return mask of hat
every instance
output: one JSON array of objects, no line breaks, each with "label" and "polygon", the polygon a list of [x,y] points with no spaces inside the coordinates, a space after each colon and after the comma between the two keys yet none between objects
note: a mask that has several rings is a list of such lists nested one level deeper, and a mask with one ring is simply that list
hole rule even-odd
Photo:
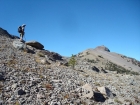
[{"label": "hat", "polygon": [[23,24],[22,26],[25,27],[27,25]]}]

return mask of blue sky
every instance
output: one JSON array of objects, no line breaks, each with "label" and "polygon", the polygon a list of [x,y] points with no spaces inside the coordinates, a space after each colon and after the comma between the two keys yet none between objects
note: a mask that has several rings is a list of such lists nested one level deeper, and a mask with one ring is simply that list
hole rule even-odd
[{"label": "blue sky", "polygon": [[25,24],[27,25],[25,31],[25,35],[26,41],[35,40],[43,44],[46,50],[54,51],[64,56],[71,56],[71,54],[76,54],[80,52],[89,48],[94,48],[101,45],[104,45],[109,48],[111,52],[114,52],[126,55],[127,56],[132,57],[140,61],[140,0],[0,0],[1,5],[0,8],[0,27],[7,30],[11,34],[19,36],[17,29],[19,25]]}]

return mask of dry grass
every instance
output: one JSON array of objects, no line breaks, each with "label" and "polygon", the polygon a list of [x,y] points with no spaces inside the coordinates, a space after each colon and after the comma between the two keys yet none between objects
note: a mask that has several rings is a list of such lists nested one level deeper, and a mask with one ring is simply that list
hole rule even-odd
[{"label": "dry grass", "polygon": [[0,50],[1,51],[2,51],[1,47]]},{"label": "dry grass", "polygon": [[16,100],[15,105],[20,105],[19,101],[17,101]]},{"label": "dry grass", "polygon": [[53,86],[50,84],[48,82],[45,86],[46,89],[49,90],[53,90]]},{"label": "dry grass", "polygon": [[38,63],[41,63],[41,61],[39,57],[35,57],[35,61]]},{"label": "dry grass", "polygon": [[114,99],[115,102],[119,104],[123,104],[121,101],[116,98],[117,99]]},{"label": "dry grass", "polygon": [[81,100],[81,104],[84,105],[88,105],[86,102],[82,101]]},{"label": "dry grass", "polygon": [[40,74],[39,77],[39,78],[43,79],[44,77],[44,76]]},{"label": "dry grass", "polygon": [[96,86],[101,86],[100,83],[96,82],[95,83]]},{"label": "dry grass", "polygon": [[82,81],[81,80],[79,84],[83,86],[85,83]]},{"label": "dry grass", "polygon": [[28,72],[30,71],[30,68],[28,67],[23,71]]},{"label": "dry grass", "polygon": [[0,93],[1,93],[3,89],[3,85],[0,84]]},{"label": "dry grass", "polygon": [[45,57],[45,54],[41,53],[43,52],[39,52],[36,54],[40,57]]},{"label": "dry grass", "polygon": [[25,48],[24,50],[23,48],[24,54],[27,54],[29,52],[27,48]]},{"label": "dry grass", "polygon": [[17,65],[17,62],[14,58],[13,60],[9,60],[7,63],[8,66],[12,66],[13,67],[16,63]]},{"label": "dry grass", "polygon": [[67,99],[68,97],[69,99],[69,95],[67,94],[63,97]]},{"label": "dry grass", "polygon": [[48,69],[51,69],[51,65],[46,65],[47,70]]},{"label": "dry grass", "polygon": [[132,101],[128,99],[125,99],[124,101],[132,103]]}]

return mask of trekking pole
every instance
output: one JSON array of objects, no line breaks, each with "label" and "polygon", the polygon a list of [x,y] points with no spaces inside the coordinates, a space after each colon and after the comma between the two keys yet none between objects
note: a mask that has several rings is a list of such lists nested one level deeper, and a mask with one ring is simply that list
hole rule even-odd
[{"label": "trekking pole", "polygon": [[25,43],[26,41],[26,39],[24,34]]}]

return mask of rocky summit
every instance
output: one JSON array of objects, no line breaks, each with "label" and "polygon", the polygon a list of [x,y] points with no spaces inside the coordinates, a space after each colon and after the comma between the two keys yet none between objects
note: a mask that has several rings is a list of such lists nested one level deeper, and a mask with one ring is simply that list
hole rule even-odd
[{"label": "rocky summit", "polygon": [[[117,53],[111,53],[107,47],[102,46],[95,49],[89,49],[76,55],[75,54],[76,64],[74,69],[68,66],[69,58],[61,56],[60,54],[43,49],[44,47],[41,43],[36,41],[20,42],[19,37],[11,35],[4,29],[0,28],[0,105],[140,105],[140,90],[139,61],[125,56],[116,54]],[[119,65],[118,60],[122,59],[121,62],[125,61],[126,67]],[[117,55],[121,58],[116,60],[112,59]],[[111,55],[110,59],[107,55]],[[130,64],[127,68],[127,63]]]}]

